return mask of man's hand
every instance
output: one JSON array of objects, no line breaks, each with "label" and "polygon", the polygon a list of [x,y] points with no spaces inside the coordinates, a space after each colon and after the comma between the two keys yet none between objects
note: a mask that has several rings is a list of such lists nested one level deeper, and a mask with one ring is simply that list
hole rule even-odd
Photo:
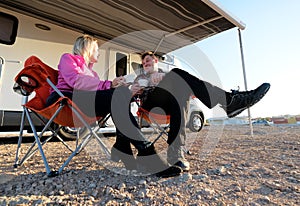
[{"label": "man's hand", "polygon": [[166,73],[162,73],[154,72],[156,73],[152,73],[150,77],[152,83],[154,83],[156,85],[164,78],[165,74]]},{"label": "man's hand", "polygon": [[139,85],[138,83],[134,83],[131,87],[130,89],[132,94],[132,96],[134,96],[138,94],[142,94],[143,90],[142,89]]}]

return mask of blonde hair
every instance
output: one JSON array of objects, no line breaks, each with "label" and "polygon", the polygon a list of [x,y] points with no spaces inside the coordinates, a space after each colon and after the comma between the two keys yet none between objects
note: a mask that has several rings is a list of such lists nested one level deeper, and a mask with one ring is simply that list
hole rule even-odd
[{"label": "blonde hair", "polygon": [[75,42],[73,48],[73,54],[78,55],[82,55],[85,60],[86,63],[89,63],[89,58],[93,48],[93,44],[96,43],[98,43],[97,39],[89,35],[84,35],[79,37],[78,37]]}]

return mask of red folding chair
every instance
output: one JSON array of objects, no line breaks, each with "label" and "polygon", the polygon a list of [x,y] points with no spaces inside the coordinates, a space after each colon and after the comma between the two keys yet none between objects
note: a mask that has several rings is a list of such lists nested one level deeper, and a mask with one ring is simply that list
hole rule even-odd
[{"label": "red folding chair", "polygon": [[[92,138],[96,138],[102,149],[107,156],[110,157],[110,152],[104,143],[93,128],[90,126],[98,121],[100,127],[105,124],[105,122],[109,117],[109,115],[105,117],[88,117],[80,110],[72,100],[62,94],[56,87],[58,72],[42,62],[39,58],[32,56],[24,62],[24,67],[15,78],[14,91],[24,96],[23,97],[23,112],[21,121],[19,138],[14,167],[17,167],[21,165],[37,151],[39,151],[42,157],[43,162],[48,176],[54,176],[60,174],[69,163],[75,155],[79,154]],[[54,135],[71,151],[71,155],[66,160],[59,168],[57,171],[51,171],[42,146],[47,143]],[[82,137],[77,131],[76,145],[73,150],[57,133],[57,130],[52,129],[53,123],[62,126],[75,127],[79,129],[83,127],[88,131]],[[23,132],[25,119],[27,119],[32,130],[35,140],[21,160],[19,157],[22,142]],[[50,88],[54,89],[61,97],[53,104],[47,107],[46,104],[46,100],[50,93]],[[39,135],[33,122],[32,117],[33,114],[37,116],[44,126]],[[41,139],[46,131],[50,131],[52,134],[42,142]],[[35,96],[29,100],[28,96],[35,92]]]},{"label": "red folding chair", "polygon": [[138,120],[141,129],[143,126],[143,120],[145,120],[147,124],[149,124],[154,131],[154,132],[158,134],[154,139],[152,142],[153,144],[158,141],[161,137],[166,141],[167,141],[166,137],[168,136],[168,131],[169,127],[170,117],[169,115],[165,115],[153,113],[146,110],[141,107],[139,107],[137,113],[137,114],[139,121]]}]

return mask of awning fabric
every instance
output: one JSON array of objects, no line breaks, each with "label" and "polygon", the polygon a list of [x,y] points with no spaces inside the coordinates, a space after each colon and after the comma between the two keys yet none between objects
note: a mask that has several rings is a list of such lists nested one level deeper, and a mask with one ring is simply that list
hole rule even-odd
[{"label": "awning fabric", "polygon": [[244,28],[244,24],[223,10],[216,4],[210,0],[110,0],[1,0],[0,5],[7,8],[68,28],[85,33],[91,34],[105,41],[110,41],[139,50],[156,50],[166,53],[201,40],[216,34],[235,27]]}]

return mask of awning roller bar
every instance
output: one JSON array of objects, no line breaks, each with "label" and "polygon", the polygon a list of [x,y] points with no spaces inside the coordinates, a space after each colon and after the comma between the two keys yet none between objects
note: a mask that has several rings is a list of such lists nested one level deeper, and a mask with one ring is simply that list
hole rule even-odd
[{"label": "awning roller bar", "polygon": [[221,8],[221,7],[218,3],[211,0],[200,0],[216,11],[222,16],[232,23],[233,24],[242,30],[244,30],[246,26],[245,23],[244,23],[236,17],[227,11],[223,8]]}]

